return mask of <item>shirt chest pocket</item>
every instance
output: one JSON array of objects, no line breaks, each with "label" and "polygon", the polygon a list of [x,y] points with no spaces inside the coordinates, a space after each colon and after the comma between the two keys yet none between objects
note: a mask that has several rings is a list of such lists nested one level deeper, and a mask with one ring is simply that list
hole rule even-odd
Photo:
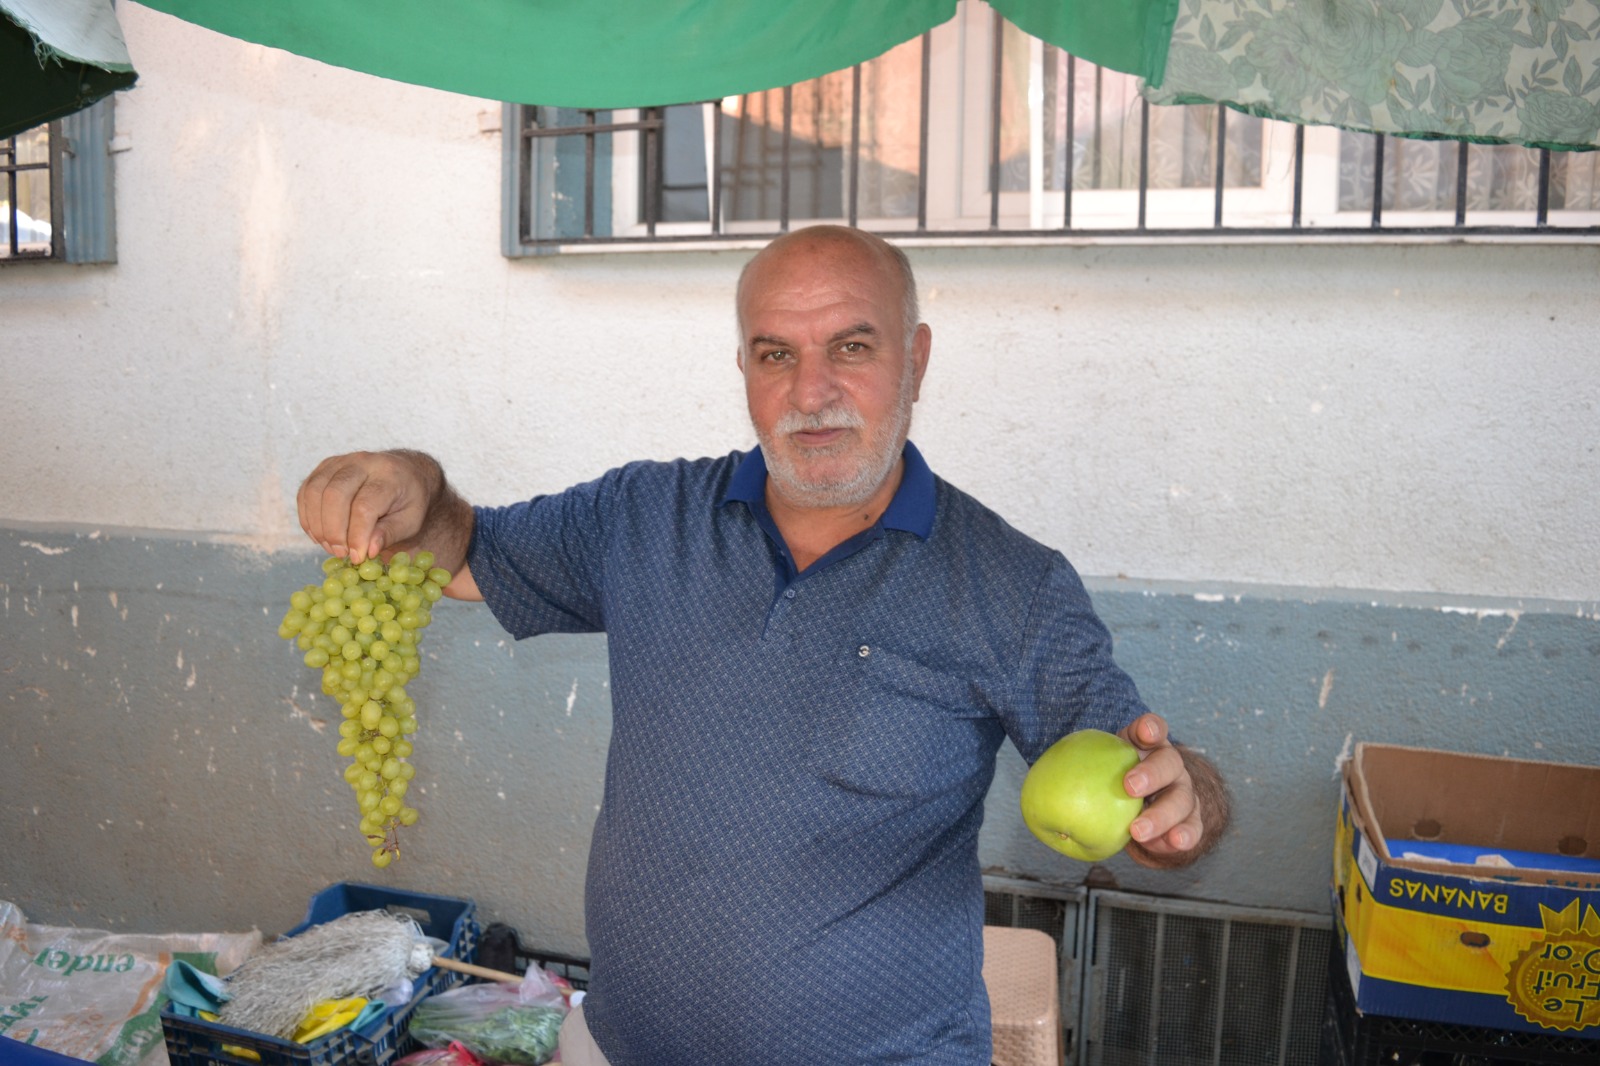
[{"label": "shirt chest pocket", "polygon": [[989,770],[1002,730],[985,705],[982,682],[968,674],[930,665],[877,644],[862,644],[846,651],[847,662],[834,664],[816,702],[807,752],[808,765],[816,775],[846,790],[876,796],[912,798],[937,795]]}]

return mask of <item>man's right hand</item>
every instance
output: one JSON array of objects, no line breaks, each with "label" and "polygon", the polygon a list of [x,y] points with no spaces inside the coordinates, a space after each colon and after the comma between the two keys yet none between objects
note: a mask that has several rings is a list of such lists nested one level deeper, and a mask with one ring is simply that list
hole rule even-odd
[{"label": "man's right hand", "polygon": [[481,599],[464,563],[474,521],[470,506],[449,488],[439,463],[421,452],[403,451],[357,452],[324,459],[302,483],[297,496],[298,518],[305,533],[331,555],[347,558],[356,565],[369,558],[384,558],[398,550],[427,549],[435,554],[436,564],[455,575],[445,592],[457,598]]}]

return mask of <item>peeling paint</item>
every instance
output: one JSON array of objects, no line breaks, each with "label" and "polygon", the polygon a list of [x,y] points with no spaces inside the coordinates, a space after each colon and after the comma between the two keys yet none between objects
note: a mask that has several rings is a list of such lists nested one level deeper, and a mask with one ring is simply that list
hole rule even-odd
[{"label": "peeling paint", "polygon": [[1318,699],[1318,703],[1319,709],[1326,709],[1327,703],[1333,687],[1335,675],[1335,670],[1331,668],[1325,673],[1322,683]]},{"label": "peeling paint", "polygon": [[1438,608],[1441,613],[1471,615],[1480,620],[1489,617],[1515,616],[1521,613],[1512,609],[1498,608],[1482,608],[1446,605]]},{"label": "peeling paint", "polygon": [[1344,739],[1342,747],[1335,757],[1332,776],[1337,779],[1340,775],[1342,768],[1352,757],[1353,747],[1353,733],[1346,733]]},{"label": "peeling paint", "polygon": [[45,555],[50,556],[62,555],[71,551],[70,547],[51,547],[38,542],[22,540],[18,542],[20,547],[31,548]]}]

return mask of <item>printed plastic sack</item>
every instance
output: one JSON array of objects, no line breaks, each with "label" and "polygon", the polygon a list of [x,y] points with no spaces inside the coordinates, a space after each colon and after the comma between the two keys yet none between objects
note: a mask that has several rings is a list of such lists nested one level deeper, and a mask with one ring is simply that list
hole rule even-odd
[{"label": "printed plastic sack", "polygon": [[[203,971],[225,976],[262,942],[260,933],[142,935],[29,924],[15,904],[0,900],[0,1040],[12,1039],[106,1066],[165,1066],[167,1059],[160,1016],[163,978],[168,964],[180,958]],[[0,1062],[8,1059],[0,1043]]]},{"label": "printed plastic sack", "polygon": [[443,1048],[457,1044],[489,1063],[516,1066],[539,1066],[550,1061],[559,1048],[559,1031],[567,1013],[571,984],[537,967],[531,967],[520,984],[492,983],[462,985],[426,999],[419,1004],[409,1025],[410,1035],[426,1048]]}]

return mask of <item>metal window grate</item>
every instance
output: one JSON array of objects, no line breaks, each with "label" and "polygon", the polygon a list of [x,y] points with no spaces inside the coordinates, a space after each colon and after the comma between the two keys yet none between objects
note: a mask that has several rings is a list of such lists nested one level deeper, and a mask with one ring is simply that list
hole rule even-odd
[{"label": "metal window grate", "polygon": [[1089,898],[1090,951],[1086,960],[1079,1051],[1083,1066],[1316,1066],[1331,941],[1331,921],[1312,915],[1096,891]]},{"label": "metal window grate", "polygon": [[0,260],[50,258],[59,255],[59,234],[54,222],[60,213],[60,192],[55,165],[58,124],[51,123],[8,138],[0,138]]},{"label": "metal window grate", "polygon": [[[599,122],[592,110],[576,125],[541,125],[538,116],[556,109],[519,107],[520,197],[535,195],[533,142],[545,138],[584,138],[583,182],[554,195],[583,198],[583,225],[552,234],[530,224],[542,212],[523,202],[519,241],[528,250],[605,245],[766,240],[790,229],[797,218],[833,218],[893,236],[921,241],[991,239],[1137,240],[1546,238],[1589,240],[1600,238],[1600,226],[1552,221],[1552,211],[1564,208],[1570,192],[1579,208],[1593,200],[1597,174],[1578,177],[1578,154],[1527,149],[1522,207],[1471,205],[1478,222],[1469,223],[1469,169],[1497,169],[1494,146],[1459,143],[1454,151],[1437,152],[1438,190],[1423,219],[1394,200],[1424,142],[1380,135],[1343,133],[1349,144],[1362,145],[1359,163],[1339,159],[1340,179],[1361,205],[1340,207],[1337,224],[1313,224],[1306,214],[1307,144],[1304,127],[1295,127],[1288,161],[1288,201],[1270,224],[1236,206],[1251,187],[1230,188],[1226,179],[1234,151],[1229,130],[1257,120],[1230,116],[1222,105],[1193,105],[1215,133],[1208,153],[1209,178],[1183,189],[1211,197],[1209,209],[1191,225],[1162,225],[1152,196],[1162,194],[1153,181],[1152,106],[1141,99],[1125,119],[1137,177],[1130,187],[1137,201],[1128,226],[1114,227],[1084,221],[1083,193],[1113,188],[1117,147],[1103,141],[1103,121],[1079,138],[1079,105],[1100,115],[1108,76],[1104,69],[1046,46],[1046,53],[1060,58],[1065,134],[1052,169],[1064,164],[1059,192],[1048,192],[1061,224],[1018,227],[1002,201],[1009,194],[1003,172],[1017,163],[1002,157],[1002,94],[1008,81],[1005,35],[1018,32],[993,11],[988,45],[974,61],[985,66],[975,112],[984,115],[982,138],[962,150],[978,155],[983,214],[939,214],[930,206],[930,131],[954,129],[962,120],[934,103],[935,83],[932,30],[896,60],[895,78],[917,79],[919,142],[903,166],[915,170],[916,216],[890,220],[868,217],[861,204],[864,129],[863,64],[849,68],[836,148],[807,140],[820,126],[815,93],[803,94],[793,85],[774,92],[754,121],[747,109],[754,97],[742,98],[733,137],[725,137],[722,100],[696,105],[709,132],[702,184],[709,215],[693,227],[661,227],[664,195],[688,188],[663,182],[661,161],[667,150],[662,108],[641,109],[637,122]],[[636,132],[641,136],[636,230],[623,234],[596,223],[597,183],[608,180],[596,160],[596,139]],[[815,195],[824,159],[837,163],[837,210],[818,210]],[[729,226],[730,220],[751,219],[747,204],[753,189],[761,203],[760,224]],[[547,182],[536,195],[553,195]],[[1329,163],[1319,156],[1319,175]]]}]

